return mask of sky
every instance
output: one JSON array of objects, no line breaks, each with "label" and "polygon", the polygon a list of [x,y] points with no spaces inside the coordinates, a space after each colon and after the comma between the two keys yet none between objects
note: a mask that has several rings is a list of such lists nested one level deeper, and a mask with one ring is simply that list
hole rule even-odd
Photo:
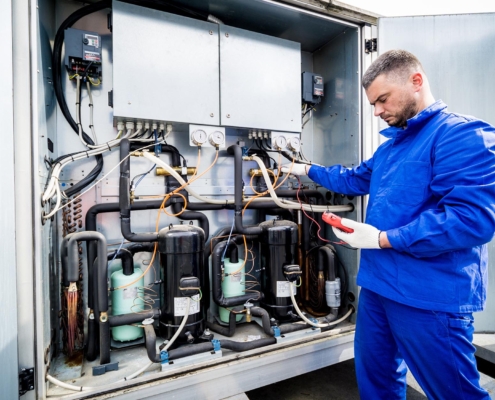
[{"label": "sky", "polygon": [[424,15],[451,14],[477,13],[490,12],[495,12],[495,0],[414,0],[410,1],[398,0],[339,0],[342,2],[385,16],[401,16]]}]

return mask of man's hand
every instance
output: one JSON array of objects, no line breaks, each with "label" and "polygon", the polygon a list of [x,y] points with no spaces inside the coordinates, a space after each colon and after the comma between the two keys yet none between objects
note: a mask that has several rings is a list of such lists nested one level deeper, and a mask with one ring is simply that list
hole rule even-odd
[{"label": "man's hand", "polygon": [[308,170],[310,166],[306,164],[302,164],[294,163],[292,164],[286,164],[281,166],[281,171],[284,173],[290,173],[290,174],[302,176],[303,175],[307,175],[308,171]]},{"label": "man's hand", "polygon": [[354,233],[346,233],[337,228],[332,227],[334,234],[340,239],[344,241],[353,247],[364,249],[375,249],[391,247],[386,236],[386,233],[379,230],[371,225],[358,222],[344,218],[341,220],[341,224],[354,230]]}]

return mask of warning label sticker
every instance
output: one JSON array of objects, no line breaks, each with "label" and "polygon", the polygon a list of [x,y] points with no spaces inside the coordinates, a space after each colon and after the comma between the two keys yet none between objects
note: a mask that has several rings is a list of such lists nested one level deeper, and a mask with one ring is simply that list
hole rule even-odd
[{"label": "warning label sticker", "polygon": [[133,299],[137,297],[137,287],[131,287],[129,288],[125,288],[122,290],[123,294],[123,298],[124,300]]},{"label": "warning label sticker", "polygon": [[237,273],[237,274],[230,275],[230,281],[233,282],[241,282],[241,273]]},{"label": "warning label sticker", "polygon": [[96,52],[86,51],[84,51],[84,60],[91,61],[95,61],[99,62],[100,60],[100,54]]},{"label": "warning label sticker", "polygon": [[277,281],[277,290],[276,297],[290,297],[290,291],[292,287],[292,292],[295,296],[296,292],[296,287],[289,282],[287,281]]},{"label": "warning label sticker", "polygon": [[[174,297],[174,316],[184,316],[186,311],[187,301],[187,297],[178,297],[180,298]],[[189,315],[195,314],[199,312],[200,308],[199,295],[196,295],[191,297],[190,305],[189,310]]]}]

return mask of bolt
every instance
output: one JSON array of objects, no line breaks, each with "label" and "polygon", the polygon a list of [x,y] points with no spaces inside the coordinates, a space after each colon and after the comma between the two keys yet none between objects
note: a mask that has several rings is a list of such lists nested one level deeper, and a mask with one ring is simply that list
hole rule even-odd
[{"label": "bolt", "polygon": [[224,34],[226,35],[224,36],[229,37],[229,34],[227,33]]},{"label": "bolt", "polygon": [[214,117],[214,114],[212,113],[210,113],[210,117]]},{"label": "bolt", "polygon": [[129,100],[128,102],[129,106],[131,103]]},{"label": "bolt", "polygon": [[210,35],[213,35],[213,31],[211,29],[209,32]]},{"label": "bolt", "polygon": [[227,118],[230,118],[230,114],[227,114]]},{"label": "bolt", "polygon": [[29,386],[29,389],[32,390],[34,389],[34,386],[30,385],[32,386]]}]

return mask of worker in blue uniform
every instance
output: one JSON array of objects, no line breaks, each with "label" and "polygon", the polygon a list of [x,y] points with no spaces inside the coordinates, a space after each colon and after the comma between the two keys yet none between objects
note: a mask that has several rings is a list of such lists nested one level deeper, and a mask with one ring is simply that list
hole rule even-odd
[{"label": "worker in blue uniform", "polygon": [[365,224],[342,218],[342,224],[353,229],[353,234],[333,228],[335,235],[353,247],[363,249],[357,281],[360,290],[355,339],[355,362],[359,391],[362,399],[405,399],[407,366],[411,371],[429,399],[490,399],[488,393],[480,387],[473,345],[473,312],[483,310],[486,297],[487,275],[487,243],[493,238],[495,230],[495,128],[478,119],[449,112],[442,100],[435,101],[422,65],[414,55],[402,50],[392,50],[383,54],[374,61],[363,77],[362,83],[375,114],[390,126],[379,133],[390,139],[378,148],[372,158],[353,168],[296,164],[282,167],[282,171],[305,175],[332,191],[353,196],[369,195]]}]

